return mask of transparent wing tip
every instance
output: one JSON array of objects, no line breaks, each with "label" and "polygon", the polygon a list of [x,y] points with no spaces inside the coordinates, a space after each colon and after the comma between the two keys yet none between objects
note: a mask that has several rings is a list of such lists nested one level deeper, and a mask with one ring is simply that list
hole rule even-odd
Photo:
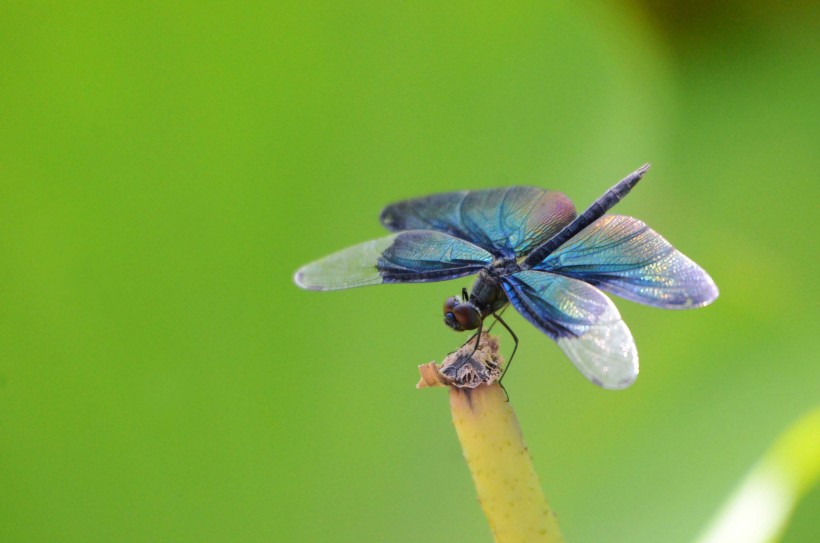
[{"label": "transparent wing tip", "polygon": [[294,283],[299,287],[306,290],[320,291],[325,289],[311,280],[310,265],[307,265],[300,268],[294,273],[293,278]]},{"label": "transparent wing tip", "polygon": [[588,333],[582,336],[559,338],[556,342],[577,368],[590,382],[604,389],[613,390],[625,389],[635,382],[639,373],[638,353],[627,327],[620,320],[617,326],[593,326]]},{"label": "transparent wing tip", "polygon": [[609,381],[605,382],[600,380],[596,377],[590,375],[589,379],[592,383],[606,390],[619,390],[627,388],[634,384],[637,379],[639,372],[638,368],[636,367],[634,372],[630,375],[620,377],[620,380],[614,381]]}]

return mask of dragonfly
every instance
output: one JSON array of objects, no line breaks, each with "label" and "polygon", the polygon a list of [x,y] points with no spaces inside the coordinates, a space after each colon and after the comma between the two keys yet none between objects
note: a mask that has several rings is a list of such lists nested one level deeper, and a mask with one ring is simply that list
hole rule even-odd
[{"label": "dragonfly", "polygon": [[588,381],[606,389],[622,389],[634,383],[639,371],[638,355],[633,336],[606,292],[639,303],[665,309],[686,309],[707,306],[719,296],[717,285],[705,271],[638,218],[606,213],[635,187],[650,167],[647,163],[611,187],[578,216],[571,200],[561,193],[527,185],[494,189],[450,192],[401,201],[386,207],[380,214],[381,224],[393,234],[336,252],[300,268],[293,279],[303,289],[323,291],[391,283],[419,283],[449,280],[478,274],[471,290],[449,298],[444,303],[444,323],[455,331],[476,330],[476,349],[485,319],[492,316],[509,330],[517,346],[518,339],[500,315],[510,304],[530,323],[552,339]]}]

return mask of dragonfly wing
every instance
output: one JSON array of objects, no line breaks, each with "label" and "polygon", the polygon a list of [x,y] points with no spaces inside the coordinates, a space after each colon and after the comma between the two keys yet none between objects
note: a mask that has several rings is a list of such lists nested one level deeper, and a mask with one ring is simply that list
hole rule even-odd
[{"label": "dragonfly wing", "polygon": [[390,231],[414,230],[435,230],[469,241],[489,251],[494,255],[506,257],[523,256],[546,241],[575,218],[575,207],[564,194],[535,187],[516,186],[498,189],[452,192],[398,202],[387,207],[381,212],[381,222]]},{"label": "dragonfly wing", "polygon": [[674,248],[670,243],[640,220],[623,215],[608,215],[599,219],[560,247],[534,268],[583,280],[601,289],[630,300],[649,305],[670,309],[685,309],[707,305],[718,297],[718,289],[710,276],[694,262]]},{"label": "dragonfly wing", "polygon": [[536,270],[526,270],[504,278],[503,286],[512,305],[530,322],[553,339],[584,376],[597,385],[607,389],[620,389],[631,385],[637,377],[639,369],[637,351],[631,334],[611,300],[603,293],[594,287],[576,279]]},{"label": "dragonfly wing", "polygon": [[302,288],[313,290],[335,290],[386,283],[406,283],[442,281],[476,273],[492,261],[492,255],[483,249],[465,241],[440,232],[411,230],[363,243],[337,252],[300,268],[294,276],[295,283]]}]

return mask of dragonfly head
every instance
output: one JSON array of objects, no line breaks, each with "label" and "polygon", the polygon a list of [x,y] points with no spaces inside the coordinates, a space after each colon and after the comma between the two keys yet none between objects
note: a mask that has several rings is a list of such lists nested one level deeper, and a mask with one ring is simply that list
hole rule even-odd
[{"label": "dragonfly head", "polygon": [[453,296],[446,300],[444,306],[444,320],[445,324],[456,331],[460,331],[477,329],[481,324],[481,314],[477,307],[469,301],[463,301],[457,297]]}]

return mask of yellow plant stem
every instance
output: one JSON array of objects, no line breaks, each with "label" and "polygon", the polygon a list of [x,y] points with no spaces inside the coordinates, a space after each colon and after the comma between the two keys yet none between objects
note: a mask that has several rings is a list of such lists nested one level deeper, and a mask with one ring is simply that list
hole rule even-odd
[{"label": "yellow plant stem", "polygon": [[543,493],[528,450],[524,442],[519,423],[505,392],[496,381],[500,378],[503,365],[498,349],[497,338],[482,333],[480,348],[474,353],[472,341],[450,356],[439,366],[432,362],[419,367],[421,378],[418,387],[449,386],[452,419],[477,490],[479,501],[488,521],[496,543],[563,543],[557,521]]},{"label": "yellow plant stem", "polygon": [[450,402],[453,421],[477,490],[480,502],[497,543],[530,542],[558,543],[563,541],[557,522],[542,491],[528,450],[524,442],[517,418],[504,392],[498,384],[480,386],[474,389],[450,387]]}]

